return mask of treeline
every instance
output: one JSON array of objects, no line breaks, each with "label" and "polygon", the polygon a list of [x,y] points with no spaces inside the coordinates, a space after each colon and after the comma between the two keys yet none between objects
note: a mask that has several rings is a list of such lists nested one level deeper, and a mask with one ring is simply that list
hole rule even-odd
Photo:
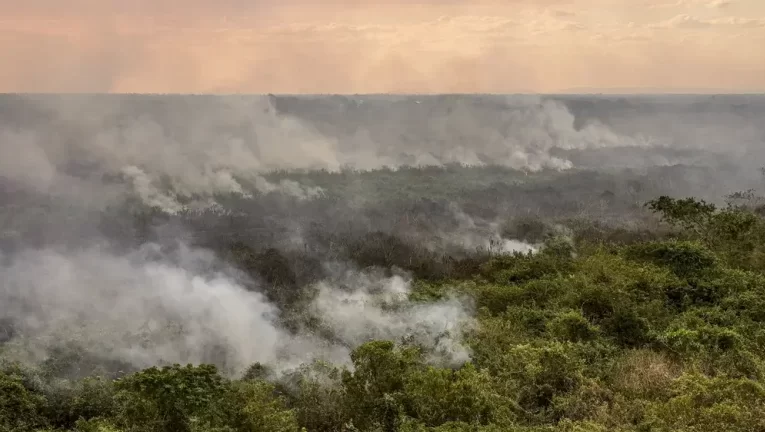
[{"label": "treeline", "polygon": [[[296,200],[275,192],[247,197],[235,194],[214,196],[224,210],[186,211],[174,216],[152,208],[132,197],[113,203],[103,210],[99,207],[82,209],[65,199],[30,190],[0,175],[0,249],[18,249],[26,246],[71,245],[107,239],[122,245],[137,245],[157,239],[167,226],[183,232],[203,247],[226,245],[233,239],[259,247],[275,247],[298,231],[311,238],[305,241],[311,247],[354,242],[374,230],[404,241],[411,240],[409,247],[422,247],[427,239],[459,231],[455,208],[467,215],[485,231],[485,223],[523,218],[553,220],[596,220],[603,225],[643,224],[647,215],[640,207],[641,203],[663,194],[681,196],[705,193],[709,198],[721,196],[724,192],[712,187],[703,188],[698,185],[719,185],[727,173],[701,167],[685,166],[655,167],[645,172],[617,171],[608,173],[588,170],[525,172],[499,167],[468,167],[451,165],[446,167],[402,168],[398,170],[277,172],[265,176],[275,184],[286,179],[310,187],[321,187],[326,193],[316,199]],[[182,203],[194,197],[178,197]]]},{"label": "treeline", "polygon": [[[668,224],[668,232],[649,238],[597,240],[549,235],[540,253],[487,257],[465,275],[448,280],[418,281],[410,300],[425,303],[457,292],[472,297],[478,309],[478,325],[465,331],[464,337],[472,351],[471,361],[457,366],[432,364],[428,353],[410,341],[370,341],[352,351],[352,368],[315,363],[278,376],[267,365],[253,364],[241,378],[226,378],[212,365],[166,366],[120,374],[118,364],[106,369],[78,351],[58,351],[38,367],[5,363],[0,374],[0,431],[152,432],[201,431],[413,432],[586,431],[765,431],[765,222],[753,207],[740,201],[721,209],[699,200],[662,197],[647,204]],[[255,265],[266,257],[236,248],[241,265]]]}]

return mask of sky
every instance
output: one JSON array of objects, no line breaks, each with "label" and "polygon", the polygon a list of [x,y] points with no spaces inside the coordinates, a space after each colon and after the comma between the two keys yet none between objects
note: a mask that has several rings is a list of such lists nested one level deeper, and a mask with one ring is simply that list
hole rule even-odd
[{"label": "sky", "polygon": [[765,92],[765,0],[427,0],[421,1],[315,0],[0,0],[0,92],[216,93],[564,93]]}]

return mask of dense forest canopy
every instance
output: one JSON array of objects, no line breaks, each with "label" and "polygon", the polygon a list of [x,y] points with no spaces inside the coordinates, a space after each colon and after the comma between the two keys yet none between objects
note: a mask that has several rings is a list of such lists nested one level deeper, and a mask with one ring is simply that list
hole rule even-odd
[{"label": "dense forest canopy", "polygon": [[677,97],[489,96],[385,97],[0,95],[0,431],[154,432],[159,431],[441,431],[765,431],[765,180],[760,169],[765,101],[755,97]]}]

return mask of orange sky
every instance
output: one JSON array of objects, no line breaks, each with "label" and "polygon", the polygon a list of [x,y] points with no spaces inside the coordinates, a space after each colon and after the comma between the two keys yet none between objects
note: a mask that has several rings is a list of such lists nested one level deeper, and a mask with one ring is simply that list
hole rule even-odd
[{"label": "orange sky", "polygon": [[66,0],[0,0],[0,92],[315,93],[554,92],[558,91],[636,89],[648,91],[765,91],[765,0],[427,0],[422,2],[354,0],[319,1],[315,0]]}]

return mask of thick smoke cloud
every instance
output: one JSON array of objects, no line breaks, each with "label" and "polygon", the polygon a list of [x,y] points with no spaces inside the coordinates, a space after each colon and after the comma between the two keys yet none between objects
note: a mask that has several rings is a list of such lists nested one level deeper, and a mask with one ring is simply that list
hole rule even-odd
[{"label": "thick smoke cloud", "polygon": [[472,322],[469,300],[455,297],[433,303],[413,304],[408,301],[412,282],[404,275],[386,277],[374,272],[360,273],[346,271],[332,282],[322,282],[317,285],[318,293],[311,306],[311,310],[315,311],[345,345],[356,345],[370,338],[376,339],[395,340],[406,337],[434,352],[437,357],[450,363],[461,364],[470,359],[470,352],[454,336],[459,334]]},{"label": "thick smoke cloud", "polygon": [[99,356],[141,367],[167,363],[212,362],[224,365],[230,373],[239,373],[256,361],[281,372],[319,358],[341,365],[348,362],[350,349],[376,338],[400,341],[412,340],[434,353],[434,362],[461,363],[469,359],[469,351],[460,342],[463,325],[472,323],[469,302],[450,299],[442,302],[418,304],[408,302],[411,280],[401,275],[386,277],[378,272],[364,272],[335,268],[336,278],[320,282],[316,287],[316,295],[307,309],[332,339],[322,338],[304,329],[296,333],[288,331],[278,324],[280,309],[258,292],[246,289],[254,283],[222,265],[208,252],[181,246],[171,253],[156,245],[148,244],[138,250],[117,254],[103,247],[64,251],[51,249],[29,250],[4,260],[0,288],[4,318],[13,320],[20,337],[18,350],[5,353],[20,359],[34,361],[44,357],[45,348],[70,341]]},{"label": "thick smoke cloud", "polygon": [[[224,102],[221,111],[189,119],[192,123],[179,125],[184,119],[179,116],[162,125],[148,113],[133,115],[114,101],[61,97],[43,105],[53,118],[49,124],[35,124],[20,131],[2,129],[3,175],[41,192],[67,195],[82,191],[71,182],[84,179],[97,188],[103,185],[103,176],[122,176],[131,191],[148,205],[157,206],[168,212],[176,212],[184,208],[178,197],[206,200],[217,194],[279,193],[299,199],[310,199],[322,195],[322,189],[312,186],[304,186],[289,180],[273,183],[264,178],[260,173],[276,169],[323,167],[328,164],[320,158],[326,154],[319,137],[289,118],[276,115],[270,107],[267,98],[259,97],[240,103],[236,100]],[[108,196],[115,200],[113,189]],[[237,134],[237,128],[247,130]]]},{"label": "thick smoke cloud", "polygon": [[[708,196],[742,189],[756,176],[765,137],[762,123],[752,120],[765,113],[765,103],[760,101],[672,100],[631,101],[525,96],[350,97],[196,96],[5,96],[0,97],[0,190],[15,221],[0,231],[2,241],[30,220],[34,222],[0,260],[0,318],[13,321],[15,336],[3,352],[34,362],[46,357],[48,347],[71,340],[100,355],[139,367],[165,362],[216,362],[235,374],[257,361],[282,371],[317,358],[344,365],[351,349],[373,338],[405,340],[427,347],[433,361],[456,365],[471,358],[459,335],[472,324],[470,303],[461,297],[423,304],[407,300],[413,284],[406,273],[387,274],[346,264],[335,252],[376,254],[394,252],[416,258],[421,255],[390,239],[398,234],[431,252],[484,250],[494,253],[536,252],[540,245],[523,243],[505,233],[503,223],[510,212],[538,213],[523,191],[502,203],[494,201],[516,174],[522,186],[524,173],[552,174],[568,170],[647,170],[658,166],[689,165],[711,169],[715,176],[690,179],[684,194]],[[173,244],[186,235],[187,210],[198,210],[197,233],[209,229],[213,236],[246,243],[258,252],[274,245],[289,260],[300,252],[320,262],[322,279],[305,282],[296,276],[287,285],[311,293],[303,310],[318,328],[286,326],[282,320],[291,310],[268,297],[269,281],[250,278],[223,265],[209,249]],[[395,191],[394,200],[443,192],[445,197],[408,202],[385,210],[375,206],[386,186],[376,180],[341,182],[349,170],[392,169],[420,184],[430,181],[427,169],[407,174],[406,166],[485,165],[487,178],[460,178],[448,192],[439,185],[423,192]],[[122,205],[133,200],[161,210],[160,224],[138,210],[135,222]],[[551,188],[534,198],[559,208],[563,194]],[[228,232],[241,226],[273,232],[268,244],[244,231]],[[484,199],[479,209],[450,199],[475,193]],[[398,226],[400,208],[425,218]],[[586,190],[595,174],[582,173],[576,188]],[[129,233],[121,238],[99,224],[113,221],[112,231]],[[157,244],[147,241],[149,228],[157,232]],[[346,233],[351,240],[341,247],[334,243]],[[614,196],[597,191],[598,203]],[[382,235],[361,243],[371,231]],[[580,203],[583,215],[591,203]],[[609,191],[622,186],[608,182]],[[508,168],[491,173],[494,165]]]},{"label": "thick smoke cloud", "polygon": [[[43,192],[89,202],[116,200],[125,192],[103,178],[121,178],[129,191],[148,204],[175,213],[191,201],[206,203],[217,194],[278,193],[298,199],[313,199],[325,193],[319,186],[287,180],[271,182],[266,174],[275,170],[316,169],[335,171],[346,168],[362,170],[448,164],[497,165],[528,171],[571,169],[594,161],[581,158],[581,152],[617,151],[610,161],[633,166],[682,163],[691,159],[664,151],[646,151],[648,159],[634,158],[630,161],[619,160],[620,149],[635,151],[666,148],[720,151],[731,132],[726,124],[706,125],[704,135],[689,136],[689,129],[645,114],[634,121],[645,121],[640,127],[623,127],[623,120],[590,115],[587,120],[578,119],[564,101],[534,96],[485,97],[404,97],[300,99],[261,96],[195,97],[66,96],[30,97],[9,100],[7,109],[27,108],[11,115],[0,128],[0,167],[2,176]],[[750,128],[737,130],[736,140],[757,144],[764,131]],[[687,113],[675,116],[686,122]],[[733,116],[726,123],[742,122]],[[736,155],[744,155],[739,144]]]}]

